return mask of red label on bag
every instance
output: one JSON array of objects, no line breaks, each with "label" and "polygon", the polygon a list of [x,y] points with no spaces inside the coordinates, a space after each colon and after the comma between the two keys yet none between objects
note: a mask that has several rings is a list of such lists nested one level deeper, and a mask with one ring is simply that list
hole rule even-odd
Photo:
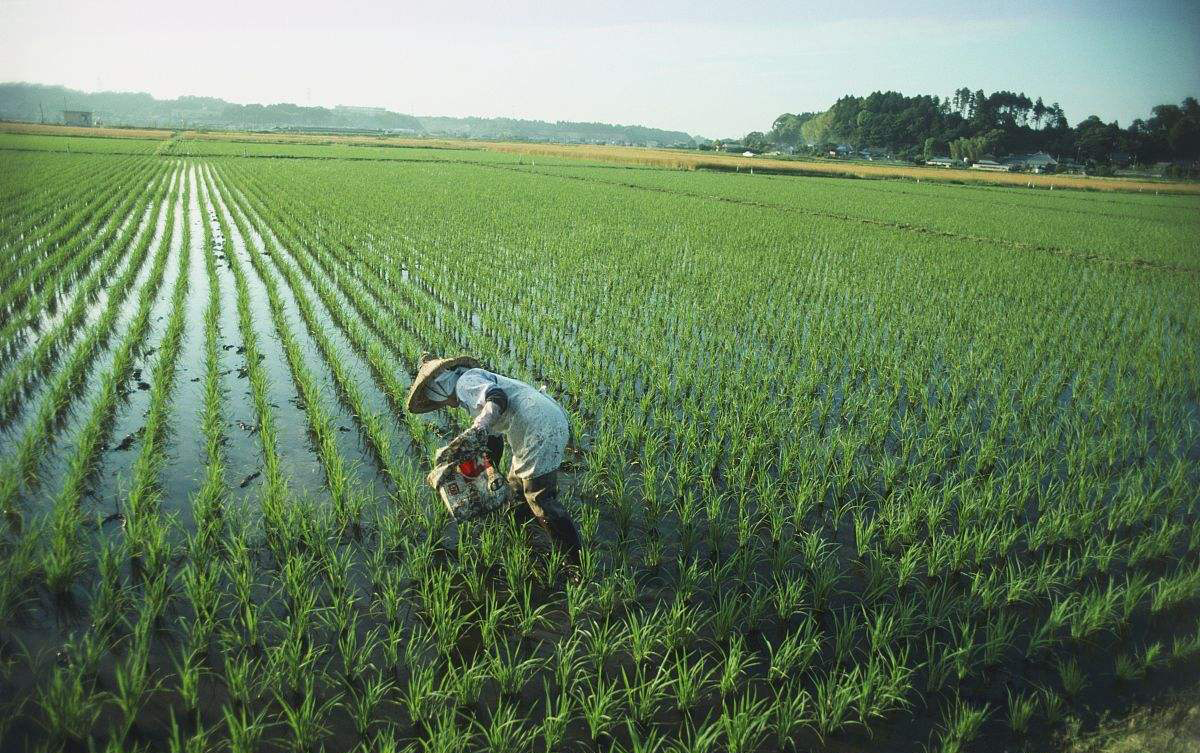
[{"label": "red label on bag", "polygon": [[469,478],[473,478],[483,472],[484,468],[483,464],[480,463],[473,459],[471,460],[466,460],[459,464],[458,469],[463,475]]}]

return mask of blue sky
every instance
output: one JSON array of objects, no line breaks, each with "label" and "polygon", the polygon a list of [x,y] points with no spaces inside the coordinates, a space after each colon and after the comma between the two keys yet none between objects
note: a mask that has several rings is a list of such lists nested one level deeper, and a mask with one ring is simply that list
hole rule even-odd
[{"label": "blue sky", "polygon": [[383,106],[411,114],[500,116],[645,124],[719,138],[767,128],[779,113],[824,109],[842,94],[886,90],[947,95],[959,87],[1014,90],[1060,102],[1073,124],[1093,113],[1125,125],[1157,104],[1200,95],[1200,2],[1025,2],[839,3],[731,2],[490,3],[304,2],[215,0],[207,3],[67,2],[63,0],[0,0],[0,80],[51,83],[86,89],[147,91],[162,98],[194,93],[245,102]]}]

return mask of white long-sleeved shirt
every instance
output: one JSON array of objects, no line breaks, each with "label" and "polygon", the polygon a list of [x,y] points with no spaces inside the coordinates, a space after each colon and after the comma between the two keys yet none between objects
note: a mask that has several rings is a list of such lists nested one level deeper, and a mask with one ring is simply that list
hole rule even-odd
[{"label": "white long-sleeved shirt", "polygon": [[569,426],[566,413],[561,406],[544,392],[526,383],[481,369],[469,369],[460,374],[454,386],[455,396],[472,417],[474,425],[481,426],[489,433],[503,436],[513,455],[509,474],[522,478],[533,478],[555,470],[561,464],[569,436]]}]

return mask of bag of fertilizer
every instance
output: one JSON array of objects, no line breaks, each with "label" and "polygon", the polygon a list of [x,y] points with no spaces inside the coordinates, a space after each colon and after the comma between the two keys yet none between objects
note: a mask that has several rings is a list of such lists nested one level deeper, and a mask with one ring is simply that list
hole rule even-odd
[{"label": "bag of fertilizer", "polygon": [[464,521],[479,517],[502,507],[508,500],[510,491],[507,483],[487,460],[483,459],[444,464],[435,467],[427,477],[428,483],[437,491],[447,510],[456,521]]}]

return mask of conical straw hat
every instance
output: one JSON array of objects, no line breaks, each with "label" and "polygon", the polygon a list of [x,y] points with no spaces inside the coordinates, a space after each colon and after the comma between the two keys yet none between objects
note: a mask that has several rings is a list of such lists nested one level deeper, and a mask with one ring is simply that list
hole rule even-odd
[{"label": "conical straw hat", "polygon": [[413,413],[427,413],[446,406],[454,406],[458,404],[457,398],[451,396],[448,400],[436,402],[429,399],[425,390],[439,374],[446,370],[460,367],[471,368],[481,368],[480,362],[471,356],[461,355],[456,357],[436,359],[424,354],[407,396],[406,404],[407,410]]}]

